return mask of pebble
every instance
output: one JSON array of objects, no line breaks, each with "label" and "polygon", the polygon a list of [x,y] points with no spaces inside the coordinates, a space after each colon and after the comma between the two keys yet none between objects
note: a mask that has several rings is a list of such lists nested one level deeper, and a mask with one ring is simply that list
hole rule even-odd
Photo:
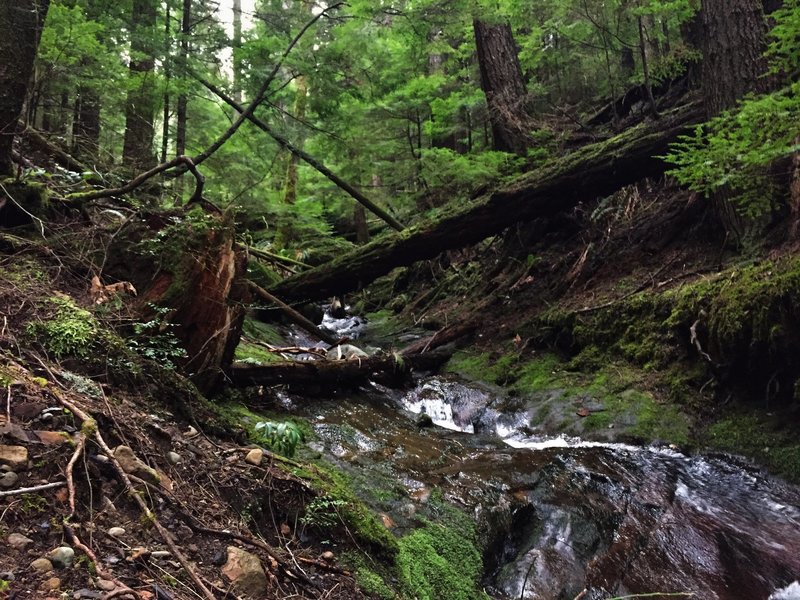
[{"label": "pebble", "polygon": [[33,540],[21,534],[17,533],[13,533],[8,536],[7,541],[10,547],[20,551],[24,550],[27,546],[33,543]]},{"label": "pebble", "polygon": [[11,488],[15,486],[19,478],[17,474],[13,472],[7,472],[0,475],[0,488]]},{"label": "pebble", "polygon": [[30,563],[30,567],[35,571],[41,573],[45,573],[53,570],[53,565],[50,560],[44,558],[40,558],[35,560]]},{"label": "pebble", "polygon": [[163,559],[168,557],[172,554],[168,551],[162,550],[158,550],[160,551],[154,551],[151,553],[151,557],[155,559]]},{"label": "pebble", "polygon": [[103,593],[85,588],[76,591],[73,595],[74,600],[86,599],[98,599],[103,597],[105,595]]},{"label": "pebble", "polygon": [[245,458],[245,462],[256,466],[260,465],[263,458],[264,452],[260,449],[253,449],[248,452]]},{"label": "pebble", "polygon": [[172,464],[177,464],[181,462],[182,462],[183,458],[181,455],[176,452],[173,451],[169,451],[167,455],[168,460]]},{"label": "pebble", "polygon": [[121,537],[126,534],[126,530],[124,528],[120,527],[111,527],[108,531],[108,535],[112,537],[117,538]]},{"label": "pebble", "polygon": [[53,577],[46,580],[43,584],[43,589],[48,590],[58,590],[61,585],[61,581],[58,577]]},{"label": "pebble", "polygon": [[68,568],[72,566],[75,556],[74,550],[68,546],[63,546],[55,549],[48,553],[47,558],[51,561],[54,566],[62,568]]},{"label": "pebble", "polygon": [[321,559],[327,562],[332,562],[335,558],[335,554],[331,551],[324,551],[320,556]]},{"label": "pebble", "polygon": [[97,579],[96,586],[101,590],[107,592],[116,589],[116,584],[112,581],[107,580],[103,579]]}]

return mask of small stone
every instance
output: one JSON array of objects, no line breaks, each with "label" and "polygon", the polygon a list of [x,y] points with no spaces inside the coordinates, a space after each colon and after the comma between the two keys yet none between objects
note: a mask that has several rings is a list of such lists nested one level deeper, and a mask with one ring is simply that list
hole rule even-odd
[{"label": "small stone", "polygon": [[96,591],[85,588],[76,591],[73,595],[73,599],[78,600],[85,599],[96,600],[105,596],[100,592]]},{"label": "small stone", "polygon": [[126,534],[126,530],[124,528],[120,527],[111,527],[108,531],[108,535],[112,537],[117,538],[124,536]]},{"label": "small stone", "polygon": [[70,437],[65,432],[40,430],[32,432],[43,444],[53,446],[58,446],[66,444],[70,441]]},{"label": "small stone", "polygon": [[334,561],[335,557],[334,553],[331,551],[324,551],[320,556],[321,559],[327,562],[331,562]]},{"label": "small stone", "polygon": [[29,457],[27,448],[22,446],[8,445],[0,445],[0,464],[4,464],[10,466],[14,470],[21,470],[26,468],[28,463]]},{"label": "small stone", "polygon": [[20,551],[24,550],[27,546],[33,543],[33,540],[21,534],[13,533],[8,536],[7,541],[10,547]]},{"label": "small stone", "polygon": [[263,458],[264,452],[260,449],[253,449],[248,452],[245,458],[245,462],[256,466],[260,465]]},{"label": "small stone", "polygon": [[190,439],[197,436],[198,435],[198,431],[192,426],[190,426],[187,431],[183,433],[184,438],[189,439]]},{"label": "small stone", "polygon": [[41,573],[45,573],[49,572],[53,570],[53,565],[50,560],[44,558],[40,558],[35,560],[30,563],[30,567],[35,571]]},{"label": "small stone", "polygon": [[47,558],[51,561],[54,566],[61,568],[69,568],[74,563],[75,552],[70,546],[63,546],[55,549],[48,553]]},{"label": "small stone", "polygon": [[152,484],[159,485],[160,478],[156,471],[148,466],[136,457],[132,449],[127,446],[121,445],[113,450],[114,457],[119,463],[121,467],[126,473],[134,475]]},{"label": "small stone", "polygon": [[11,488],[15,486],[19,478],[17,474],[13,472],[7,472],[0,475],[0,488]]},{"label": "small stone", "polygon": [[382,523],[386,529],[395,529],[396,525],[392,518],[388,514],[384,513],[380,513],[380,516]]},{"label": "small stone", "polygon": [[172,554],[168,551],[162,550],[158,550],[160,551],[154,551],[151,553],[151,557],[155,559],[163,559],[168,557]]},{"label": "small stone", "polygon": [[111,581],[103,579],[97,579],[96,585],[100,590],[105,591],[113,591],[117,587],[115,583]]},{"label": "small stone", "polygon": [[126,559],[130,562],[142,559],[145,559],[150,556],[150,552],[147,548],[143,547],[136,547],[131,550],[131,555]]},{"label": "small stone", "polygon": [[222,569],[222,574],[231,582],[232,586],[238,593],[246,596],[257,597],[263,596],[267,588],[267,577],[258,557],[237,547],[229,546],[227,550],[227,561]]},{"label": "small stone", "polygon": [[173,451],[169,451],[167,455],[168,461],[172,464],[177,464],[181,462],[182,462],[183,458],[181,455]]},{"label": "small stone", "polygon": [[50,591],[59,589],[61,585],[61,581],[58,577],[53,577],[48,579],[44,582],[42,586],[44,590],[50,590]]}]

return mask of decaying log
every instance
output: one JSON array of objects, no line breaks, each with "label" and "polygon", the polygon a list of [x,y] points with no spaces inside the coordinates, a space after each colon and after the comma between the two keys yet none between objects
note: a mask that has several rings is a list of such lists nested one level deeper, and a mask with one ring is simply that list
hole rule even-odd
[{"label": "decaying log", "polygon": [[70,171],[81,173],[92,172],[90,168],[62,150],[48,140],[38,131],[30,127],[25,128],[24,124],[20,123],[19,128],[21,135],[30,146],[42,152],[51,158],[57,164]]},{"label": "decaying log", "polygon": [[407,379],[412,370],[433,370],[448,360],[453,352],[435,351],[411,356],[392,355],[383,355],[360,359],[338,360],[288,361],[259,366],[236,364],[226,371],[231,385],[238,387],[284,385],[318,388],[347,387],[356,386],[370,379],[377,379],[386,384],[399,383]]},{"label": "decaying log", "polygon": [[666,153],[670,144],[703,119],[702,109],[697,103],[663,114],[658,121],[644,123],[603,142],[586,146],[523,176],[514,183],[432,223],[415,227],[399,233],[390,233],[327,264],[290,277],[273,287],[270,291],[287,301],[322,299],[359,289],[395,268],[435,257],[443,251],[467,246],[499,233],[513,224],[569,211],[581,202],[587,202],[647,177],[659,177],[668,166],[658,157]]}]

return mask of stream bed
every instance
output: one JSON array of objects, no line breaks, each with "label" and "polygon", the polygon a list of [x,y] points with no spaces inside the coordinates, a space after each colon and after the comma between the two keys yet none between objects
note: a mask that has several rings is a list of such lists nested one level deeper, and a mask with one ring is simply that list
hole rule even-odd
[{"label": "stream bed", "polygon": [[693,597],[705,600],[799,600],[800,592],[800,489],[768,476],[745,460],[725,455],[690,456],[668,447],[643,447],[537,435],[529,414],[505,414],[493,408],[499,401],[490,390],[449,377],[422,378],[411,391],[389,390],[376,385],[334,400],[316,402],[307,412],[318,438],[310,446],[362,484],[363,499],[384,517],[384,523],[400,535],[414,529],[432,492],[475,515],[485,547],[485,589],[491,598],[524,600],[595,599],[658,592],[657,598]]}]

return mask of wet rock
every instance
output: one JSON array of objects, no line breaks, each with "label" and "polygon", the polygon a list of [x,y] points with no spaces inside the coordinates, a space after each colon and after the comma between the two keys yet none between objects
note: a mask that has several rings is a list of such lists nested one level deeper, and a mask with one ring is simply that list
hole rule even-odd
[{"label": "wet rock", "polygon": [[368,358],[368,354],[356,346],[348,344],[342,344],[327,351],[326,356],[326,360],[354,360]]},{"label": "wet rock", "polygon": [[7,541],[9,546],[17,550],[22,551],[29,546],[34,541],[21,534],[17,533],[13,533],[8,536]]},{"label": "wet rock", "polygon": [[53,565],[50,560],[44,558],[40,558],[35,560],[30,563],[30,567],[35,571],[41,573],[45,573],[49,572],[53,570]]},{"label": "wet rock", "polygon": [[47,557],[55,567],[64,568],[69,568],[74,563],[75,552],[71,547],[63,546],[55,549],[48,553]]},{"label": "wet rock", "polygon": [[181,455],[176,452],[172,451],[171,451],[167,453],[167,458],[170,463],[174,465],[178,464],[182,462],[183,458]]},{"label": "wet rock", "polygon": [[156,471],[148,466],[135,456],[134,452],[130,447],[122,445],[114,449],[114,457],[119,463],[123,471],[156,485],[160,483],[160,478]]},{"label": "wet rock", "polygon": [[256,466],[260,465],[263,458],[264,452],[260,449],[253,449],[248,452],[245,458],[245,462]]},{"label": "wet rock", "polygon": [[6,489],[14,487],[16,485],[19,478],[17,474],[12,471],[1,474],[0,477],[0,488],[6,488]]},{"label": "wet rock", "polygon": [[121,537],[126,534],[126,530],[124,528],[120,527],[112,527],[107,531],[108,535],[112,537],[117,538]]},{"label": "wet rock", "polygon": [[8,445],[0,445],[0,464],[4,464],[10,466],[12,470],[22,470],[27,467],[29,456],[27,448],[22,446]]},{"label": "wet rock", "polygon": [[267,589],[267,578],[260,561],[258,557],[235,546],[228,546],[227,551],[227,561],[222,568],[222,574],[231,582],[232,586],[238,593],[252,597],[261,597]]},{"label": "wet rock", "polygon": [[431,416],[424,412],[421,412],[417,417],[415,421],[417,427],[422,428],[430,428],[434,426],[433,420],[432,420]]}]

